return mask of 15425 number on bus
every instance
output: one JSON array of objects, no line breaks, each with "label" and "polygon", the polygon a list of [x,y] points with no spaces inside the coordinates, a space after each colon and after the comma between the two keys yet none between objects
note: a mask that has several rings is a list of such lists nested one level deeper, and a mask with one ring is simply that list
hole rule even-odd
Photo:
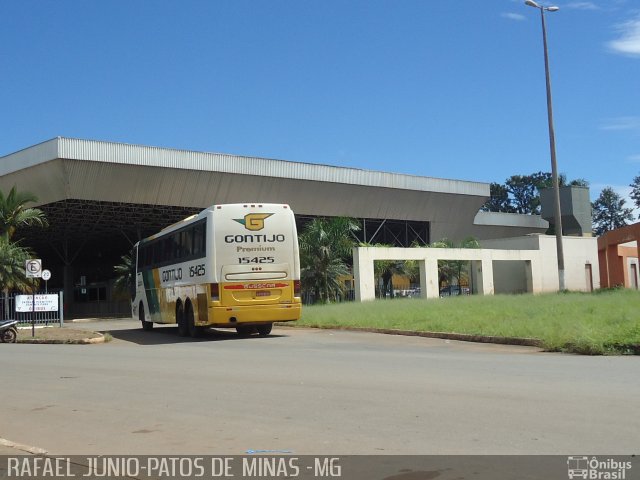
[{"label": "15425 number on bus", "polygon": [[259,257],[239,257],[238,260],[239,264],[263,264],[274,263],[274,257],[268,257],[263,256]]}]

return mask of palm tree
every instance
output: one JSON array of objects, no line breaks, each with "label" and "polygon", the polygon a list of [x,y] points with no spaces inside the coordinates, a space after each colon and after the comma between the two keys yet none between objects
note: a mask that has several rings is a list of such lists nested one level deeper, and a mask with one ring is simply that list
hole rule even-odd
[{"label": "palm tree", "polygon": [[27,291],[33,290],[33,286],[26,280],[25,266],[26,260],[32,256],[30,251],[11,241],[14,234],[19,227],[32,226],[46,226],[47,222],[44,212],[37,208],[26,207],[26,203],[36,202],[38,197],[28,192],[18,192],[15,185],[6,196],[0,190],[0,288],[3,292],[5,308],[5,313],[8,317],[9,300],[9,291],[13,289]]},{"label": "palm tree", "polygon": [[37,208],[26,207],[26,204],[37,201],[37,197],[29,192],[18,192],[15,185],[13,186],[6,197],[0,190],[0,236],[8,240],[11,240],[17,228],[27,226],[39,226],[44,227],[48,225],[44,212]]},{"label": "palm tree", "polygon": [[135,280],[135,266],[133,262],[133,252],[121,256],[120,260],[120,264],[114,266],[114,271],[117,276],[115,280],[114,286],[116,290],[130,295],[135,285],[134,278]]},{"label": "palm tree", "polygon": [[3,292],[4,306],[4,318],[9,319],[9,306],[8,295],[10,290],[15,290],[29,291],[33,288],[31,283],[26,276],[25,266],[26,260],[30,258],[30,253],[27,249],[23,248],[1,236],[0,237],[0,288]]},{"label": "palm tree", "polygon": [[[382,280],[382,288],[379,296],[384,299],[389,292],[390,298],[394,298],[393,279],[393,275],[408,275],[408,269],[405,261],[397,260],[379,260],[374,262],[374,275]],[[382,247],[387,245],[378,245]]]},{"label": "palm tree", "polygon": [[0,288],[5,289],[26,289],[30,288],[30,281],[26,278],[25,266],[26,260],[30,259],[30,252],[24,248],[15,243],[10,242],[4,238],[0,237]]},{"label": "palm tree", "polygon": [[[441,287],[445,284],[451,284],[455,278],[459,286],[461,282],[466,279],[467,274],[466,269],[468,262],[463,260],[440,260],[438,265],[439,269],[439,282]],[[468,237],[457,244],[449,239],[443,239],[437,242],[432,243],[430,247],[441,248],[481,248],[478,240],[473,237]]]},{"label": "palm tree", "polygon": [[301,264],[301,281],[303,290],[308,293],[313,293],[314,301],[323,303],[338,299],[340,295],[344,293],[345,287],[340,278],[350,275],[349,262],[355,242],[354,234],[360,228],[356,220],[345,217],[333,217],[331,218],[316,218],[309,223],[299,237]]}]

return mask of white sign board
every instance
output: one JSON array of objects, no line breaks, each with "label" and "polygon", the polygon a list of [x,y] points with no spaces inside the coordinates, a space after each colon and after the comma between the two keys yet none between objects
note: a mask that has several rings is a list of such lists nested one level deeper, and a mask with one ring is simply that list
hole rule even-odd
[{"label": "white sign board", "polygon": [[37,278],[41,277],[42,265],[42,259],[31,259],[27,260],[25,265],[26,277],[31,278]]},{"label": "white sign board", "polygon": [[[58,311],[59,307],[59,299],[58,294],[35,294],[35,312],[43,312]],[[33,312],[33,304],[34,300],[32,295],[16,295],[15,310],[17,312]]]},{"label": "white sign board", "polygon": [[45,269],[46,270],[42,270],[41,277],[44,281],[48,281],[51,277],[51,273],[49,270]]}]

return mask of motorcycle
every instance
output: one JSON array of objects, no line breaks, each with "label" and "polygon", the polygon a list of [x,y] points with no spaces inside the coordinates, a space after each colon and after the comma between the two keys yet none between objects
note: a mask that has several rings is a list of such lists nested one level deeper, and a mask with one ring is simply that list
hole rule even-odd
[{"label": "motorcycle", "polygon": [[0,343],[17,343],[17,320],[8,320],[0,322]]}]

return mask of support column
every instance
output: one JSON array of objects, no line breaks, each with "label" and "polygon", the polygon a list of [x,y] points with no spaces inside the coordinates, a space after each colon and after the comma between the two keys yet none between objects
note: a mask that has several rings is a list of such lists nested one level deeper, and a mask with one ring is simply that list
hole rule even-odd
[{"label": "support column", "polygon": [[525,266],[526,288],[526,292],[529,293],[533,293],[533,280],[532,263],[530,260],[526,260],[525,262]]},{"label": "support column", "polygon": [[[426,292],[426,298],[439,298],[438,264],[438,259],[425,259],[424,263],[425,267],[425,273],[424,284]],[[421,289],[422,287],[422,271],[421,269]]]},{"label": "support column", "polygon": [[355,292],[355,300],[359,302],[367,301],[375,299],[375,286],[374,263],[370,256],[367,252],[369,248],[353,248],[353,269]]},{"label": "support column", "polygon": [[420,279],[419,278],[420,284],[420,297],[425,299],[429,297],[427,297],[427,282],[428,284],[426,261],[424,260],[418,260]]},{"label": "support column", "polygon": [[[68,304],[73,301],[74,297],[74,277],[73,266],[65,264],[63,268],[63,289],[64,295],[63,297],[66,304]],[[59,306],[62,312],[64,308],[64,305]]]},{"label": "support column", "polygon": [[618,244],[608,245],[606,250],[608,269],[609,267],[609,287],[614,287],[620,285],[625,285],[625,273],[626,267],[623,263],[622,258],[618,254]]},{"label": "support column", "polygon": [[482,288],[481,293],[484,295],[494,295],[493,266],[492,258],[483,256],[481,263],[482,273],[481,277],[482,279]]},{"label": "support column", "polygon": [[482,294],[483,290],[482,271],[482,262],[477,260],[471,260],[470,263],[470,273],[472,284],[472,294]]}]

